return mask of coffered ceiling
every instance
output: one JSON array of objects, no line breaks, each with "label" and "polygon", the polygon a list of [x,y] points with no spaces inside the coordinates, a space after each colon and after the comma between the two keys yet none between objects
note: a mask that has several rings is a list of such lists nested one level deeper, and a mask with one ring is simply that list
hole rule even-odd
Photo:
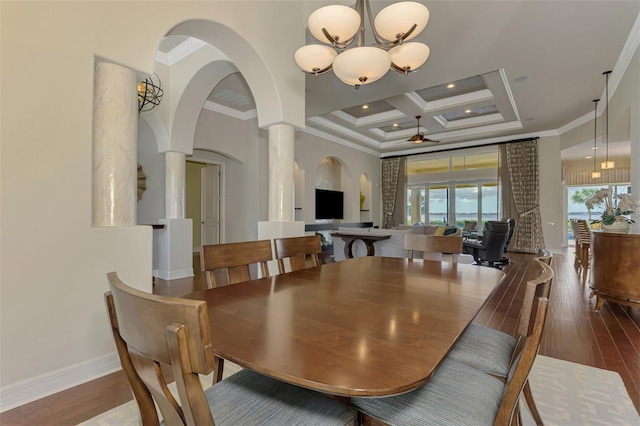
[{"label": "coffered ceiling", "polygon": [[[343,83],[331,72],[317,77],[308,75],[306,79],[306,127],[304,131],[347,146],[381,156],[426,152],[450,148],[481,145],[509,139],[558,133],[563,128],[588,116],[593,107],[591,100],[602,96],[604,87],[603,71],[614,69],[617,61],[625,56],[625,42],[638,43],[639,24],[634,25],[640,10],[640,0],[556,1],[531,0],[492,1],[477,0],[473,1],[431,1],[423,2],[431,11],[429,26],[415,39],[430,46],[431,56],[419,70],[406,76],[390,71],[380,80],[357,90]],[[241,74],[229,76],[213,89],[204,107],[246,118],[255,117],[255,104]],[[167,58],[190,42],[181,37],[168,37],[158,49]],[[436,142],[415,143],[406,141],[418,131],[416,118],[421,117],[419,131]],[[392,2],[371,1],[374,14]],[[309,11],[332,2],[309,2]],[[615,72],[610,83],[610,90],[617,84]],[[296,67],[292,53],[291,66]],[[315,40],[308,33],[308,42]]]}]

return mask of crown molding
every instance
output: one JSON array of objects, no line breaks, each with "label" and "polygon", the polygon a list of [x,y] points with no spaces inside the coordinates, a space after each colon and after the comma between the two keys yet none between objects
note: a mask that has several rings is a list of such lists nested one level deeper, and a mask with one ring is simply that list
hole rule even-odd
[{"label": "crown molding", "polygon": [[339,137],[322,131],[314,128],[307,128],[298,130],[300,131],[323,139],[358,151],[371,155],[377,158],[380,158],[380,152],[377,150],[370,149],[343,139]]},{"label": "crown molding", "polygon": [[254,109],[246,111],[241,111],[207,100],[202,108],[225,115],[231,117],[242,120],[248,120],[252,119],[257,118],[257,109]]},{"label": "crown molding", "polygon": [[335,132],[343,135],[352,139],[360,141],[378,149],[380,149],[381,145],[378,141],[372,139],[338,124],[319,116],[308,118],[309,122],[316,124],[329,129]]}]

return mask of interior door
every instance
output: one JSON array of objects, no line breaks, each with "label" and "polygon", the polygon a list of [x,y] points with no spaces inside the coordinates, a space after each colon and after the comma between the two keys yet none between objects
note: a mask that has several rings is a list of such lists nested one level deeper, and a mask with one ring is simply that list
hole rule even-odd
[{"label": "interior door", "polygon": [[201,240],[202,244],[220,244],[220,165],[211,165],[201,168],[201,175],[202,183],[201,188],[202,192],[201,197],[202,202],[201,227]]}]

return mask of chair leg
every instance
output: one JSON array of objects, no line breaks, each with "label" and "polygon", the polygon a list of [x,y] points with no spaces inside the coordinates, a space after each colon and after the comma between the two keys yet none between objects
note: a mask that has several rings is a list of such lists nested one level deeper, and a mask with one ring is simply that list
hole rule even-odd
[{"label": "chair leg", "polygon": [[535,421],[537,426],[543,426],[544,424],[541,417],[534,400],[528,381],[526,381],[523,390],[523,394],[528,407]]}]

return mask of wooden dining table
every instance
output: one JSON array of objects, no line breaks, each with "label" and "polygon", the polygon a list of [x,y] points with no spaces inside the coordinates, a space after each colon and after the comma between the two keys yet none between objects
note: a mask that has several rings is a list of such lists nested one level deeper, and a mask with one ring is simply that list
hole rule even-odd
[{"label": "wooden dining table", "polygon": [[182,297],[206,301],[214,352],[216,356],[277,379],[337,396],[381,396],[397,394],[416,388],[426,381],[505,276],[503,272],[496,269],[470,265],[418,260],[367,256],[322,265],[318,267],[191,293]]}]

